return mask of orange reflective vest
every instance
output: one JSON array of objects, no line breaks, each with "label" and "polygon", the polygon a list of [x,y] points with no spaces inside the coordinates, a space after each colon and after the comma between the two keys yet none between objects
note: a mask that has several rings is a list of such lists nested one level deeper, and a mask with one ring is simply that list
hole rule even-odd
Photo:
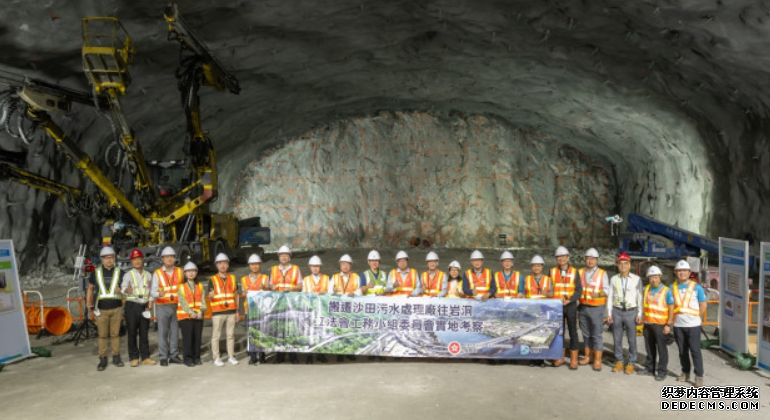
[{"label": "orange reflective vest", "polygon": [[241,278],[241,283],[243,295],[250,291],[261,291],[263,287],[266,287],[268,282],[268,276],[264,274],[258,274],[256,279],[252,282],[250,275],[246,275]]},{"label": "orange reflective vest", "polygon": [[296,265],[292,265],[286,272],[285,274],[281,271],[279,266],[277,265],[271,268],[271,275],[270,279],[272,284],[276,289],[276,291],[286,291],[296,287],[299,279],[299,269]]},{"label": "orange reflective vest", "polygon": [[593,282],[593,286],[585,277],[585,268],[581,268],[579,271],[579,276],[583,287],[583,291],[579,299],[580,304],[591,306],[606,306],[606,297],[591,298],[591,293],[600,293],[603,289],[603,281],[605,273],[604,269],[597,268],[594,273],[591,279]]},{"label": "orange reflective vest", "polygon": [[414,269],[408,269],[408,274],[402,279],[401,274],[398,270],[394,269],[390,273],[390,274],[394,280],[394,285],[396,281],[401,285],[399,287],[395,287],[394,292],[391,294],[394,296],[407,296],[412,294],[416,285],[416,281],[418,280],[418,272]]},{"label": "orange reflective vest", "polygon": [[530,275],[525,277],[525,286],[526,298],[531,299],[543,299],[548,298],[548,294],[551,289],[551,278],[542,274],[539,282],[535,279],[533,275]]},{"label": "orange reflective vest", "polygon": [[307,276],[303,280],[303,292],[308,293],[324,294],[328,292],[329,280],[329,276],[322,274],[319,275],[319,279],[317,283],[315,281],[312,274]]},{"label": "orange reflective vest", "polygon": [[573,267],[569,267],[567,274],[563,278],[561,275],[561,271],[558,266],[551,269],[550,276],[553,280],[554,290],[554,298],[561,299],[568,299],[575,293],[575,283],[577,280],[577,270]]},{"label": "orange reflective vest", "polygon": [[347,281],[343,280],[341,273],[337,273],[333,275],[332,281],[336,290],[341,290],[343,294],[353,293],[358,289],[360,281],[360,277],[355,273],[350,272]]},{"label": "orange reflective vest", "polygon": [[[202,304],[204,298],[203,287],[203,283],[194,283],[193,289],[188,285],[192,282],[188,280],[187,282],[179,286],[178,292],[182,294],[189,308],[194,312],[201,312]],[[177,319],[179,321],[191,318],[189,314],[183,310],[183,306],[179,305],[177,308]]]},{"label": "orange reflective vest", "polygon": [[670,289],[665,286],[661,286],[659,291],[654,295],[650,293],[651,285],[648,284],[645,288],[643,297],[644,317],[643,316],[644,323],[655,324],[667,324],[669,313],[669,308],[666,299],[666,294]]},{"label": "orange reflective vest", "polygon": [[682,298],[682,292],[677,283],[674,283],[672,293],[675,303],[674,308],[674,314],[681,314],[693,316],[700,316],[699,308],[693,308],[691,304],[697,283],[694,281],[690,281],[684,292],[684,296]]},{"label": "orange reflective vest", "polygon": [[421,277],[422,288],[422,292],[423,296],[437,296],[441,291],[444,279],[446,275],[443,271],[437,270],[436,274],[431,278],[429,276],[429,272],[424,272]]},{"label": "orange reflective vest", "polygon": [[[492,275],[490,269],[483,269],[481,275],[482,276],[476,276],[475,272],[471,268],[465,272],[467,277],[470,282],[471,289],[475,290],[477,294],[478,293],[483,294],[488,292],[490,288],[492,279]],[[468,296],[468,298],[472,298],[472,296]]]},{"label": "orange reflective vest", "polygon": [[227,279],[222,279],[217,273],[210,278],[215,288],[214,296],[210,301],[211,309],[213,313],[228,311],[236,309],[235,302],[235,298],[237,286],[235,274],[227,274]]},{"label": "orange reflective vest", "polygon": [[164,292],[164,296],[155,299],[155,303],[160,305],[171,304],[177,304],[178,300],[177,292],[179,283],[183,276],[182,268],[178,267],[174,267],[173,273],[171,277],[169,277],[162,267],[158,269],[154,272],[158,278],[158,291],[162,290]]},{"label": "orange reflective vest", "polygon": [[517,297],[519,288],[520,272],[516,271],[512,271],[512,274],[510,280],[506,282],[505,277],[502,271],[497,271],[495,275],[496,286],[497,288],[495,297],[499,298],[512,297]]}]

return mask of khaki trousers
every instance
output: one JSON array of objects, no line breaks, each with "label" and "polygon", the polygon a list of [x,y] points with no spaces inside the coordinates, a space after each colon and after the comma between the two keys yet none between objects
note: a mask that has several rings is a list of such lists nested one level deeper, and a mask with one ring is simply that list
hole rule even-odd
[{"label": "khaki trousers", "polygon": [[212,322],[213,328],[211,346],[212,356],[215,361],[220,358],[219,343],[223,325],[226,329],[226,342],[228,357],[234,357],[234,336],[236,320],[235,319],[235,314],[219,315],[212,315]]},{"label": "khaki trousers", "polygon": [[119,307],[114,309],[100,310],[100,316],[96,317],[97,321],[98,337],[99,357],[107,357],[108,337],[109,339],[113,356],[118,356],[120,352],[119,334],[121,322],[123,315],[123,308]]}]

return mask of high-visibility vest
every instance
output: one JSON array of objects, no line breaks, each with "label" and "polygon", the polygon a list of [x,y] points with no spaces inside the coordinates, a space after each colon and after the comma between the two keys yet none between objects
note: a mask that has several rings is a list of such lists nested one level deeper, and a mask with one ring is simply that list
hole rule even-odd
[{"label": "high-visibility vest", "polygon": [[108,289],[104,281],[103,268],[101,265],[95,272],[96,281],[98,288],[97,303],[101,300],[121,300],[122,298],[120,294],[116,292],[118,287],[121,271],[119,267],[114,267],[113,275]]},{"label": "high-visibility vest", "polygon": [[158,278],[158,289],[164,291],[164,296],[155,299],[155,303],[160,305],[171,304],[176,304],[178,299],[177,295],[178,285],[183,275],[182,267],[174,267],[173,273],[170,279],[162,267],[158,269],[154,272]]},{"label": "high-visibility vest", "polygon": [[141,275],[139,277],[141,277],[141,281],[137,276],[136,270],[132,269],[130,273],[131,275],[131,286],[133,290],[133,295],[126,295],[126,301],[136,302],[140,299],[135,295],[143,295],[142,300],[147,300],[149,297],[147,291],[148,284],[152,281],[148,272],[143,270]]},{"label": "high-visibility vest", "polygon": [[[194,281],[188,280],[187,282],[179,286],[178,292],[184,296],[185,301],[190,309],[194,312],[198,313],[201,312],[202,304],[204,298],[203,287],[203,283],[195,283]],[[187,319],[190,319],[190,315],[184,311],[181,303],[177,308],[177,318],[179,321]],[[191,289],[190,283],[195,284]]]},{"label": "high-visibility vest", "polygon": [[329,276],[320,273],[318,282],[316,282],[312,274],[307,276],[303,280],[303,292],[307,293],[311,293],[322,294],[328,293]]},{"label": "high-visibility vest", "polygon": [[387,284],[387,279],[385,274],[382,270],[378,270],[378,273],[375,275],[371,270],[371,269],[364,272],[364,277],[367,285],[373,283],[375,287],[367,289],[366,295],[374,295],[378,292],[382,292]]},{"label": "high-visibility vest", "polygon": [[346,283],[343,279],[341,273],[337,273],[333,275],[332,281],[336,289],[342,290],[342,293],[346,294],[355,292],[359,286],[360,280],[359,276],[355,273],[350,272]]},{"label": "high-visibility vest", "polygon": [[259,273],[256,279],[252,281],[250,275],[246,275],[241,278],[242,294],[243,296],[249,291],[261,291],[263,287],[267,285],[268,279],[267,275]]},{"label": "high-visibility vest", "polygon": [[509,281],[506,281],[502,270],[495,273],[496,288],[497,286],[496,294],[496,298],[515,297],[518,295],[520,276],[520,272],[516,271],[512,271],[512,274]]},{"label": "high-visibility vest", "polygon": [[[483,269],[480,277],[477,277],[475,273],[472,269],[466,270],[466,275],[470,283],[470,287],[478,293],[483,294],[488,292],[490,288],[492,279],[492,275],[490,269]],[[472,298],[469,295],[468,298]]]},{"label": "high-visibility vest", "polygon": [[606,305],[606,297],[591,298],[591,293],[600,293],[603,289],[603,281],[605,273],[604,269],[597,268],[590,280],[593,280],[593,285],[589,284],[592,283],[585,278],[585,268],[581,268],[579,271],[579,276],[583,287],[583,291],[579,299],[580,304],[591,306],[602,306]]},{"label": "high-visibility vest", "polygon": [[405,296],[409,295],[413,292],[416,285],[416,281],[418,280],[418,272],[414,269],[409,269],[407,274],[405,278],[401,278],[401,274],[398,270],[394,269],[390,273],[394,280],[394,285],[397,280],[401,286],[395,288],[392,295],[397,296]]},{"label": "high-visibility vest", "polygon": [[561,271],[559,267],[555,267],[551,269],[550,276],[553,280],[554,294],[554,298],[561,299],[568,299],[575,291],[575,283],[577,280],[577,270],[573,267],[569,267],[567,275],[563,278],[561,275]]},{"label": "high-visibility vest", "polygon": [[542,274],[539,283],[532,274],[525,277],[525,290],[527,299],[544,299],[548,297],[547,295],[551,288],[551,277]]},{"label": "high-visibility vest", "polygon": [[455,278],[453,284],[453,280],[448,280],[448,288],[446,298],[460,298],[459,293],[462,288],[462,278]]},{"label": "high-visibility vest", "polygon": [[214,296],[210,301],[211,309],[213,313],[233,310],[236,309],[235,304],[235,295],[237,286],[236,281],[236,277],[232,274],[228,274],[226,279],[222,279],[217,273],[210,278],[215,288]]},{"label": "high-visibility vest", "polygon": [[271,268],[271,276],[270,280],[272,284],[276,289],[276,291],[286,291],[296,287],[299,279],[299,266],[293,265],[287,270],[285,274],[280,270],[280,266],[277,265]]},{"label": "high-visibility vest", "polygon": [[659,291],[654,295],[650,293],[651,285],[648,284],[645,288],[643,300],[644,314],[644,323],[655,324],[666,324],[669,316],[669,308],[666,299],[666,294],[670,289],[665,286],[661,286]]},{"label": "high-visibility vest", "polygon": [[444,279],[446,274],[442,271],[438,270],[435,275],[431,279],[429,276],[429,272],[424,272],[421,277],[422,287],[422,291],[424,296],[437,296],[441,291]]},{"label": "high-visibility vest", "polygon": [[700,317],[700,312],[699,307],[693,307],[693,300],[695,300],[697,305],[697,299],[693,299],[697,283],[694,281],[690,281],[687,287],[684,291],[684,295],[682,298],[682,290],[678,287],[678,283],[674,283],[672,292],[675,303],[674,308],[674,313]]}]

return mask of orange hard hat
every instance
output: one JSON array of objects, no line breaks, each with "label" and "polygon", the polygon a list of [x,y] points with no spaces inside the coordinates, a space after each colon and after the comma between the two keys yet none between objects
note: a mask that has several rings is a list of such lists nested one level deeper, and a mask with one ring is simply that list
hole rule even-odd
[{"label": "orange hard hat", "polygon": [[629,255],[625,253],[621,253],[618,257],[617,260],[618,262],[622,261],[626,261],[631,262],[631,259]]},{"label": "orange hard hat", "polygon": [[134,249],[131,253],[130,255],[130,259],[139,258],[143,258],[144,256],[144,255],[141,250],[137,249]]}]

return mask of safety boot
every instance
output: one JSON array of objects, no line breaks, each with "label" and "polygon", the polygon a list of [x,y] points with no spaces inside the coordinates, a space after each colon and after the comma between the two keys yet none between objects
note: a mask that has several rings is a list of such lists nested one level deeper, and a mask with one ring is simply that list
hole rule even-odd
[{"label": "safety boot", "polygon": [[681,375],[677,376],[676,381],[679,382],[689,382],[689,373],[682,373]]},{"label": "safety boot", "polygon": [[104,371],[108,365],[108,361],[107,357],[99,357],[100,361],[97,367],[97,370],[100,371]]},{"label": "safety boot", "polygon": [[113,357],[112,364],[116,366],[117,367],[123,367],[124,365],[124,364],[121,359],[120,355],[114,355]]},{"label": "safety boot", "polygon": [[592,361],[593,349],[592,351],[589,347],[585,347],[584,352],[584,357],[577,363],[582,366],[590,364]]},{"label": "safety boot", "polygon": [[566,349],[563,349],[562,355],[560,359],[558,360],[553,361],[552,364],[554,367],[558,367],[562,365],[565,361]]},{"label": "safety boot", "polygon": [[700,376],[696,376],[695,378],[694,387],[698,388],[704,386],[704,378]]},{"label": "safety boot", "polygon": [[613,373],[617,373],[623,371],[624,366],[622,362],[618,361],[615,365],[612,370]]},{"label": "safety boot", "polygon": [[595,350],[593,352],[593,370],[598,372],[602,370],[602,359],[603,351]]},{"label": "safety boot", "polygon": [[570,353],[570,358],[569,369],[572,370],[577,370],[578,368],[578,359],[579,351],[577,350],[571,350]]}]

